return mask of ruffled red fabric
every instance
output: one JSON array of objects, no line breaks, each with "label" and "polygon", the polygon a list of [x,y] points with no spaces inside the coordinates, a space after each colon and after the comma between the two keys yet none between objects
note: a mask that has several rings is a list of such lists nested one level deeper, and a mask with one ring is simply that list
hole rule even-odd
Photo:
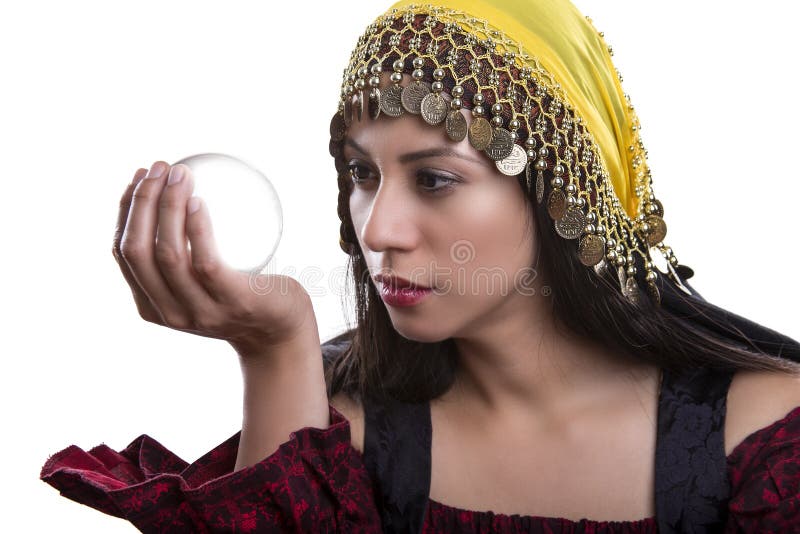
[{"label": "ruffled red fabric", "polygon": [[351,446],[349,422],[330,405],[330,426],[326,429],[306,427],[290,434],[290,439],[263,461],[233,473],[240,434],[236,434],[190,465],[145,434],[118,453],[103,444],[86,452],[73,445],[50,457],[41,471],[41,479],[58,489],[63,496],[111,515],[127,519],[143,532],[231,532],[244,533],[277,532],[380,533],[380,521],[373,497],[369,476],[363,466],[359,452]]},{"label": "ruffled red fabric", "polygon": [[767,533],[800,533],[800,407],[796,407],[782,419],[752,434],[732,452],[728,459],[732,498],[729,504],[730,515],[725,534],[750,532]]},{"label": "ruffled red fabric", "polygon": [[[326,430],[306,427],[297,431],[270,456],[248,468],[233,472],[238,446],[238,433],[193,463],[187,463],[146,435],[140,436],[120,453],[101,445],[86,452],[72,445],[51,457],[42,469],[41,478],[68,498],[130,521],[143,532],[380,532],[380,523],[369,477],[359,452],[351,446],[349,422],[329,405],[331,425]],[[778,421],[751,434],[727,457],[732,493],[725,533],[779,533],[800,532],[800,405]],[[466,511],[430,500],[423,532],[481,533],[593,533],[636,534],[657,532],[655,517],[632,521],[599,521],[498,514],[488,511]]]}]

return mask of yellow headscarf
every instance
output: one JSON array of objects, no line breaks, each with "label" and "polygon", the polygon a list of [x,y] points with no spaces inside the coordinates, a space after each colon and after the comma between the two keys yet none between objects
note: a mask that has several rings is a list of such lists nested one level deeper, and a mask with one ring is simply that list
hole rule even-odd
[{"label": "yellow headscarf", "polygon": [[[615,269],[622,293],[635,305],[644,281],[653,300],[660,301],[657,269],[679,283],[675,268],[680,265],[671,248],[663,242],[667,230],[660,201],[655,197],[637,116],[621,86],[620,77],[611,60],[611,50],[589,20],[568,0],[432,0],[421,3],[411,0],[399,0],[373,21],[359,38],[343,77],[339,106],[331,121],[331,154],[338,158],[348,125],[365,114],[376,119],[382,112],[396,118],[406,112],[419,115],[432,126],[444,123],[450,139],[458,141],[468,134],[471,145],[493,159],[501,173],[525,180],[520,185],[542,205],[547,190],[545,208],[561,238],[576,240],[578,260],[601,275]],[[340,245],[345,252],[352,254],[354,238],[345,218],[341,220]],[[473,119],[468,128],[458,112],[463,105],[462,94],[472,99]],[[379,75],[387,65],[392,68],[392,85],[381,93]],[[448,71],[452,89],[451,112],[440,94]],[[401,88],[399,74],[413,65],[415,81]],[[484,117],[484,102],[492,112],[491,125]],[[545,170],[552,178],[547,186],[544,181]],[[437,81],[420,83],[427,76]],[[436,67],[426,73],[422,67]],[[666,264],[655,261],[663,256]]]},{"label": "yellow headscarf", "polygon": [[[623,91],[607,45],[588,19],[568,0],[436,0],[423,3],[462,11],[487,21],[523,46],[531,56],[536,57],[562,87],[567,99],[583,117],[598,146],[620,202],[629,217],[635,218],[639,201],[635,194],[635,176],[632,162],[638,154],[640,147],[634,146],[632,126],[638,125]],[[400,0],[388,9],[420,5],[419,1]]]}]

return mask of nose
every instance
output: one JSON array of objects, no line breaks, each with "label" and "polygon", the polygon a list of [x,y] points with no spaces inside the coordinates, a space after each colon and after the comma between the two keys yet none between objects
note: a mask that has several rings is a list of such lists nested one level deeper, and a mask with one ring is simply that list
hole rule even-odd
[{"label": "nose", "polygon": [[362,244],[372,251],[382,251],[388,249],[412,249],[417,245],[419,238],[419,233],[416,222],[416,210],[414,202],[405,192],[401,181],[395,180],[394,182],[383,180],[378,188],[378,192],[373,197],[369,211],[360,232]]}]

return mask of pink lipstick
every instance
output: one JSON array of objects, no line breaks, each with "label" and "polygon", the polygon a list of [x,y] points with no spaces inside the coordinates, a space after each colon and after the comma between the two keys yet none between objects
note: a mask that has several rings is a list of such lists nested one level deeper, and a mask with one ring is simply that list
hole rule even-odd
[{"label": "pink lipstick", "polygon": [[400,288],[387,285],[383,283],[381,285],[380,294],[385,303],[393,306],[402,307],[406,307],[415,305],[419,303],[432,292],[431,288],[414,287]]}]

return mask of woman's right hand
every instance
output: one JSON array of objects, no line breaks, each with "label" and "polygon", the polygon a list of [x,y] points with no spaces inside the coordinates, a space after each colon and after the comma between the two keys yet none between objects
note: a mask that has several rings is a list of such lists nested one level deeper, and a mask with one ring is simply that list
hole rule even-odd
[{"label": "woman's right hand", "polygon": [[[194,334],[227,340],[242,357],[267,353],[273,348],[291,343],[306,335],[319,336],[311,299],[301,284],[289,276],[242,273],[225,264],[217,251],[208,210],[198,197],[192,197],[193,181],[189,167],[179,164],[172,167],[158,160],[149,170],[139,169],[121,199],[112,252],[131,290],[141,317],[147,321]],[[168,177],[176,177],[183,171],[183,180],[167,185]],[[200,206],[191,213],[196,201]],[[187,237],[192,250],[187,250]]]}]

